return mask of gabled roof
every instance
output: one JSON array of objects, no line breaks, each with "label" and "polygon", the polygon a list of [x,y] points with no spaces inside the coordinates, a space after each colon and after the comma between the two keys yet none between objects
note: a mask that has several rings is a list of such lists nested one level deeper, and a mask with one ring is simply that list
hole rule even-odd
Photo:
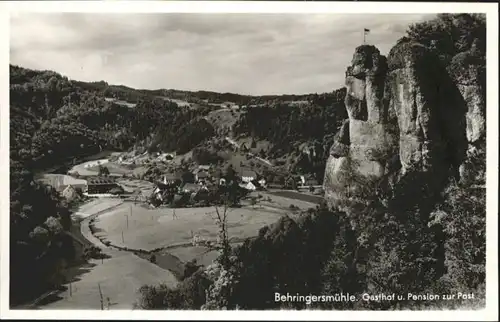
[{"label": "gabled roof", "polygon": [[257,176],[256,172],[255,172],[251,170],[243,170],[241,174],[242,177],[250,177],[257,178]]},{"label": "gabled roof", "polygon": [[210,176],[208,172],[206,171],[199,171],[197,174],[198,178],[206,178]]},{"label": "gabled roof", "polygon": [[90,185],[99,185],[110,184],[114,184],[115,182],[113,178],[103,177],[98,177],[96,178],[89,178],[87,181],[89,186]]},{"label": "gabled roof", "polygon": [[242,188],[248,190],[255,190],[256,188],[256,187],[253,183],[249,182],[247,183],[243,183],[239,184],[240,188]]},{"label": "gabled roof", "polygon": [[178,172],[166,172],[162,177],[162,179],[170,181],[176,180],[180,180],[182,177],[182,175]]}]

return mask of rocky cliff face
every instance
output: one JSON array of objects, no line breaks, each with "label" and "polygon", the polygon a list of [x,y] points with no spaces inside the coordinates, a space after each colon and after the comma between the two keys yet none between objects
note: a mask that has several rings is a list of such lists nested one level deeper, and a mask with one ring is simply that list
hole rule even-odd
[{"label": "rocky cliff face", "polygon": [[459,168],[465,159],[468,145],[481,140],[485,136],[483,95],[477,81],[481,76],[473,60],[458,57],[453,68],[455,73],[450,73],[443,68],[438,58],[425,47],[415,42],[401,42],[393,48],[386,59],[376,47],[364,45],[356,48],[352,61],[346,72],[346,83],[347,91],[345,103],[349,117],[337,134],[326,165],[324,182],[325,196],[330,205],[345,208],[351,203],[364,200],[381,189],[386,191],[410,174],[419,180],[412,180],[411,185],[416,191],[424,187],[430,192],[438,192],[450,176],[459,176]]}]

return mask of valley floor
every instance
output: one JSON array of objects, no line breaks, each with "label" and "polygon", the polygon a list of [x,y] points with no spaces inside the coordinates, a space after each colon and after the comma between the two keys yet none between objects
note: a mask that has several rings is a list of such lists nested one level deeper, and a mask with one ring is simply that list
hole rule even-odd
[{"label": "valley floor", "polygon": [[81,232],[84,238],[102,249],[103,253],[110,257],[102,260],[90,260],[89,264],[70,269],[68,273],[74,276],[63,286],[67,289],[58,295],[57,300],[38,308],[47,310],[58,309],[101,309],[99,289],[100,286],[104,302],[104,309],[132,309],[138,297],[138,289],[145,284],[155,284],[164,283],[170,286],[176,286],[177,280],[173,274],[146,260],[142,259],[130,252],[116,250],[105,245],[91,233],[89,226],[90,219],[118,205],[116,200],[99,199],[81,207],[77,215],[84,220],[81,223]]}]

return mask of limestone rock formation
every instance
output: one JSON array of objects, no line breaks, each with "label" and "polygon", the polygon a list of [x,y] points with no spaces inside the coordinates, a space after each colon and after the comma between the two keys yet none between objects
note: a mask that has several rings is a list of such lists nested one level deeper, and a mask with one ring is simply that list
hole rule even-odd
[{"label": "limestone rock formation", "polygon": [[459,90],[465,101],[467,106],[466,120],[467,124],[466,131],[467,137],[469,144],[474,144],[485,139],[486,131],[486,106],[485,102],[486,92],[486,62],[484,58],[481,54],[477,52],[476,46],[473,45],[470,50],[457,54],[452,60],[448,68],[448,72]]},{"label": "limestone rock formation", "polygon": [[[473,80],[459,88],[441,64],[437,56],[421,44],[406,41],[399,43],[391,49],[387,59],[373,46],[364,45],[356,48],[351,65],[347,68],[345,105],[349,116],[336,136],[326,165],[324,183],[325,197],[330,205],[345,208],[349,203],[362,200],[377,193],[378,189],[389,189],[410,174],[419,180],[411,183],[416,192],[423,187],[437,193],[450,175],[458,176],[458,169],[465,157],[468,142],[481,136],[484,131],[481,124],[468,118],[478,120],[482,105],[477,100],[478,91]],[[474,78],[465,72],[464,79]]]},{"label": "limestone rock formation", "polygon": [[[466,116],[466,135],[468,143],[467,155],[467,159],[475,158],[478,153],[482,153],[485,148],[486,134],[486,63],[484,55],[478,52],[474,44],[470,50],[458,54],[452,59],[451,63],[448,67],[448,72],[461,94],[465,102],[467,109]],[[470,176],[470,172],[476,169],[470,162],[466,162],[460,166],[460,178],[467,181],[465,178]]]}]

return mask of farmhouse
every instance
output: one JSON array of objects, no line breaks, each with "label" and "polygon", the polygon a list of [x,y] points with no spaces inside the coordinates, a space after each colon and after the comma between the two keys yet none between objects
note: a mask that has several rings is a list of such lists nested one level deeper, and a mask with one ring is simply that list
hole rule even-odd
[{"label": "farmhouse", "polygon": [[301,183],[301,179],[299,177],[298,179],[293,176],[290,176],[285,179],[284,187],[288,189],[296,189],[299,182],[299,184]]},{"label": "farmhouse", "polygon": [[309,176],[300,175],[299,178],[298,183],[301,185],[299,186],[306,187],[315,186],[319,185],[319,181]]},{"label": "farmhouse", "polygon": [[257,179],[257,175],[254,171],[250,170],[243,170],[241,174],[241,178],[242,182],[247,183],[252,181],[256,179]]},{"label": "farmhouse", "polygon": [[71,185],[69,185],[62,191],[61,195],[68,201],[72,201],[78,198],[78,193],[75,188]]},{"label": "farmhouse", "polygon": [[188,194],[195,198],[201,197],[205,197],[208,193],[209,191],[207,187],[203,185],[190,183],[186,183],[181,189],[183,193]]},{"label": "farmhouse", "polygon": [[311,186],[315,186],[319,185],[319,184],[318,180],[311,178],[307,178],[305,181],[304,186],[308,186],[307,187]]},{"label": "farmhouse", "polygon": [[191,183],[187,183],[183,185],[182,188],[181,188],[183,192],[188,193],[195,193],[202,189],[202,186],[198,184]]},{"label": "farmhouse", "polygon": [[44,183],[53,187],[56,191],[61,192],[65,190],[70,184],[75,189],[79,188],[83,191],[87,185],[87,181],[82,179],[77,179],[73,177],[68,175],[52,174],[46,174],[40,181]]},{"label": "farmhouse", "polygon": [[210,176],[209,172],[204,170],[199,170],[201,171],[197,171],[194,175],[195,175],[195,181],[201,183],[199,182],[203,183],[210,179],[211,176]]},{"label": "farmhouse", "polygon": [[198,171],[204,170],[205,171],[211,170],[209,169],[211,168],[210,165],[199,165],[197,169],[198,169]]},{"label": "farmhouse", "polygon": [[161,179],[161,182],[166,185],[169,185],[174,184],[178,185],[180,184],[182,180],[182,176],[181,173],[177,172],[170,172],[165,174],[164,174]]},{"label": "farmhouse", "polygon": [[156,185],[155,189],[154,189],[151,197],[152,197],[161,203],[169,199],[169,196],[173,196],[178,190],[178,185],[174,184],[163,184],[162,182],[158,182]]},{"label": "farmhouse", "polygon": [[117,183],[112,178],[108,177],[104,178],[105,177],[98,177],[94,178],[89,178],[87,182],[87,193],[90,194],[101,194],[108,193],[114,188],[118,187]]}]

